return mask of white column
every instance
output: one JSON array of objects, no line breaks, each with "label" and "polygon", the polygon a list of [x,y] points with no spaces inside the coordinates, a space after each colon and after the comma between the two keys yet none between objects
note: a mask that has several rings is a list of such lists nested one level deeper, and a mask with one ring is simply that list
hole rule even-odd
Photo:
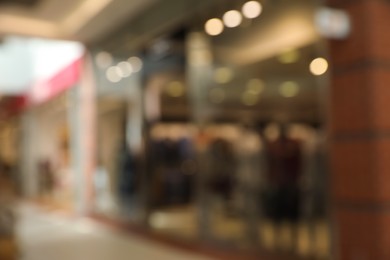
[{"label": "white column", "polygon": [[22,189],[23,195],[27,198],[32,198],[36,197],[39,193],[39,178],[37,168],[37,156],[39,156],[36,150],[36,147],[39,147],[39,139],[38,134],[37,121],[36,116],[34,110],[29,110],[24,113],[21,117],[20,122],[20,136],[21,140],[18,148],[20,152],[20,169],[22,185]]},{"label": "white column", "polygon": [[76,212],[82,214],[88,212],[92,204],[93,194],[93,175],[95,171],[96,151],[95,102],[95,87],[91,65],[88,54],[86,55],[81,80],[69,93],[69,118],[71,149],[71,162],[73,174],[74,202],[74,208]]}]

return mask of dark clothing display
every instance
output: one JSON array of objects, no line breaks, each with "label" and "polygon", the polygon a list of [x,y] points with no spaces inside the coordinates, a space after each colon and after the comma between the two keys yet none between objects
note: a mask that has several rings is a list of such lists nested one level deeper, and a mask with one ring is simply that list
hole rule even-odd
[{"label": "dark clothing display", "polygon": [[122,198],[127,198],[132,196],[136,192],[138,180],[137,173],[136,161],[126,147],[122,147],[120,150],[118,164],[118,170],[119,178],[118,176],[119,193]]},{"label": "dark clothing display", "polygon": [[209,185],[212,192],[217,194],[221,196],[226,199],[229,199],[233,190],[234,178],[236,170],[236,160],[233,149],[228,141],[221,139],[216,139],[210,144],[211,175],[209,179]]},{"label": "dark clothing display", "polygon": [[266,175],[268,187],[266,189],[263,193],[263,201],[266,215],[275,221],[289,220],[294,222],[298,220],[301,205],[299,183],[302,171],[302,158],[300,144],[298,141],[292,140],[285,137],[282,137],[277,140],[267,145],[268,171]]},{"label": "dark clothing display", "polygon": [[293,222],[297,221],[299,217],[300,205],[300,190],[295,186],[283,186],[285,187],[272,188],[268,188],[263,194],[263,204],[265,211],[265,216],[277,222],[285,220],[289,220]]},{"label": "dark clothing display", "polygon": [[41,160],[43,161],[39,162],[38,168],[39,174],[39,179],[40,191],[41,195],[49,195],[51,194],[55,184],[54,172],[53,171],[50,161],[46,160]]},{"label": "dark clothing display", "polygon": [[194,158],[193,148],[190,139],[183,138],[176,141],[166,138],[167,139],[152,141],[151,144],[151,161],[153,161],[152,172],[152,200],[156,207],[157,206],[179,204],[187,204],[191,199],[193,190],[192,185],[193,181],[193,177],[192,173],[186,172],[186,167],[183,167],[187,161],[195,159]]},{"label": "dark clothing display", "polygon": [[268,170],[267,179],[268,183],[273,186],[280,187],[286,187],[297,184],[299,180],[301,174],[302,168],[302,156],[299,142],[297,141],[286,138],[281,138],[267,145],[268,149]]}]

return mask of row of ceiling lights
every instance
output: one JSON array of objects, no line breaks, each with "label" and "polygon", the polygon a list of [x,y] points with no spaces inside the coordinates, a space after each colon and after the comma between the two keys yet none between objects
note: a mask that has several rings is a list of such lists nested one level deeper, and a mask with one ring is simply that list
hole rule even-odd
[{"label": "row of ceiling lights", "polygon": [[[241,98],[242,103],[249,106],[253,106],[259,101],[260,95],[265,89],[265,83],[261,80],[256,78],[252,78],[247,82],[245,91],[242,93]],[[299,92],[300,86],[294,81],[286,81],[279,85],[278,91],[280,95],[286,98],[291,98],[296,96]],[[175,98],[182,97],[185,92],[185,87],[183,83],[179,81],[172,81],[167,84],[165,90],[166,94],[170,96]],[[225,100],[226,96],[226,90],[220,88],[212,88],[209,92],[209,98],[212,103],[219,104]]]},{"label": "row of ceiling lights", "polygon": [[[103,56],[97,56],[97,63],[99,67],[107,67],[106,74],[107,79],[112,82],[118,82],[123,78],[129,77],[133,73],[139,72],[142,68],[142,61],[137,57],[130,57],[127,61],[123,61],[114,66],[109,66],[113,63],[107,55],[103,63]],[[260,94],[264,91],[265,85],[263,81],[254,77],[247,82],[246,88],[241,97],[242,103],[249,106],[254,105],[258,102]],[[293,81],[286,81],[279,86],[279,92],[281,96],[288,98],[296,96],[299,91],[299,85]],[[233,77],[233,73],[231,69],[224,67],[222,67],[215,70],[214,75],[214,80],[216,83],[223,84],[230,82]],[[310,68],[311,72],[315,75],[320,75],[326,72],[328,65],[327,61],[323,58],[318,58],[311,61]],[[167,94],[173,97],[181,97],[184,93],[184,84],[178,81],[173,81],[168,84],[167,89]],[[220,88],[214,88],[210,90],[209,95],[210,101],[217,104],[223,102],[226,95],[224,90]]]},{"label": "row of ceiling lights", "polygon": [[[208,20],[205,24],[205,29],[206,33],[212,36],[216,36],[220,34],[224,31],[224,26],[231,28],[238,27],[242,22],[243,16],[249,19],[253,19],[258,17],[262,12],[263,8],[260,2],[254,1],[247,1],[242,7],[241,12],[237,10],[232,10],[228,11],[223,15],[222,20],[218,18],[213,18]],[[318,76],[324,74],[328,69],[328,63],[325,59],[320,57],[312,61],[310,65],[310,72],[314,75]],[[293,49],[293,50],[288,51],[279,56],[279,61],[286,64],[295,62],[299,59],[299,55],[298,51]]]},{"label": "row of ceiling lights", "polygon": [[231,28],[237,27],[241,24],[243,20],[243,16],[248,19],[253,19],[257,17],[261,14],[262,10],[262,6],[259,2],[255,1],[247,1],[243,6],[241,12],[237,10],[229,10],[223,15],[222,20],[218,18],[213,18],[208,20],[205,24],[205,29],[206,33],[212,36],[216,36],[220,34],[224,31],[224,26]]},{"label": "row of ceiling lights", "polygon": [[[241,97],[241,100],[244,104],[249,106],[254,105],[258,102],[260,94],[265,90],[265,83],[261,79],[253,78],[246,83],[246,88]],[[220,67],[215,69],[213,76],[214,82],[221,85],[226,84],[232,81],[234,77],[233,70],[227,67]],[[278,91],[280,95],[286,98],[291,98],[296,96],[299,92],[300,88],[299,84],[294,81],[287,81],[280,84]],[[328,69],[328,61],[320,56],[319,58],[313,59],[310,64],[310,70],[313,75],[323,75]],[[184,95],[184,84],[179,81],[172,81],[166,85],[166,93],[172,97],[180,97]],[[226,95],[224,89],[220,88],[212,88],[209,93],[209,98],[211,102],[218,104],[224,101]]]},{"label": "row of ceiling lights", "polygon": [[[250,79],[247,83],[245,91],[241,95],[241,101],[244,105],[251,106],[257,104],[260,98],[260,94],[265,90],[265,86],[264,82],[259,79],[255,78],[254,79]],[[296,96],[299,92],[300,88],[297,82],[293,81],[287,81],[280,84],[278,91],[281,96],[287,98],[291,98]],[[209,98],[212,103],[219,104],[223,102],[226,98],[226,91],[222,88],[214,88],[209,91]]]},{"label": "row of ceiling lights", "polygon": [[106,69],[106,78],[111,82],[116,83],[124,78],[128,78],[134,73],[140,72],[143,66],[143,63],[141,59],[135,56],[129,58],[125,61],[121,61],[116,65],[112,67],[113,59],[112,55],[106,52],[101,52],[96,55],[96,63],[100,69]]}]

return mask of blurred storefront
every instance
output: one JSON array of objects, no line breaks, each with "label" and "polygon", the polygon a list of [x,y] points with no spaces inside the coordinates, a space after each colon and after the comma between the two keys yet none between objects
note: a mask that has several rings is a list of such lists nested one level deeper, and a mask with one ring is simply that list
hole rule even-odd
[{"label": "blurred storefront", "polygon": [[[34,174],[36,177],[38,192],[38,197],[52,202],[56,202],[64,206],[69,207],[72,200],[70,157],[69,144],[70,141],[68,120],[67,101],[66,92],[52,99],[39,106],[30,109],[25,116],[30,116],[29,131],[30,139],[27,136],[24,141],[29,143],[34,150],[34,153],[30,154],[31,166],[29,169],[30,174]],[[34,132],[30,132],[33,128]]]},{"label": "blurred storefront", "polygon": [[[19,172],[23,180],[22,191],[27,198],[38,199],[63,207],[75,209],[76,191],[77,170],[76,166],[77,148],[74,144],[78,133],[76,128],[80,125],[74,120],[75,114],[81,114],[81,110],[75,111],[75,103],[83,99],[74,97],[74,91],[82,84],[83,62],[82,58],[83,52],[82,46],[76,43],[56,41],[48,41],[36,39],[29,40],[25,39],[25,45],[30,46],[29,62],[33,64],[34,72],[30,80],[31,90],[24,95],[25,102],[21,105],[20,122],[20,141],[19,149],[20,167]],[[49,55],[42,59],[42,53]]]},{"label": "blurred storefront", "polygon": [[2,97],[0,101],[0,110],[2,111],[0,115],[0,164],[4,172],[10,176],[16,185],[16,191],[19,195],[22,191],[22,181],[20,173],[20,154],[22,150],[22,142],[21,138],[22,134],[21,121],[20,113],[24,106],[25,102],[25,98],[21,96],[10,96],[6,97]]},{"label": "blurred storefront", "polygon": [[[4,72],[0,86],[6,95],[17,96],[26,91],[30,82],[34,82],[28,104],[18,104],[26,110],[21,114],[3,117],[0,110],[0,159],[8,164],[19,164],[24,193],[29,197],[43,196],[64,204],[71,204],[79,213],[92,211],[110,217],[124,219],[158,234],[179,240],[202,241],[212,245],[262,253],[267,252],[319,259],[388,259],[388,202],[390,197],[386,180],[389,166],[389,119],[387,112],[389,93],[387,85],[389,48],[389,37],[382,30],[389,22],[389,1],[377,0],[207,0],[151,0],[140,12],[103,39],[95,38],[88,44],[93,57],[84,56],[79,64],[84,48],[77,46],[78,58],[42,44],[41,40],[26,41],[17,37],[5,38],[0,53],[0,68]],[[90,21],[88,27],[94,25],[94,32],[109,28]],[[0,99],[0,107],[7,101],[9,97]],[[79,36],[83,35],[87,27],[82,27]],[[51,62],[45,63],[43,57],[48,57]],[[114,13],[111,5],[107,12]],[[18,148],[21,155],[17,162]],[[125,3],[115,2],[117,7]]]},{"label": "blurred storefront", "polygon": [[[299,256],[330,257],[331,232],[327,200],[327,179],[325,143],[325,108],[327,77],[327,61],[326,44],[318,32],[313,20],[320,3],[311,0],[262,2],[252,1],[220,1],[184,1],[173,1],[156,6],[117,34],[96,46],[95,56],[99,81],[119,93],[137,90],[132,96],[140,99],[138,103],[110,99],[113,104],[109,118],[99,112],[99,154],[111,182],[126,186],[126,181],[138,180],[133,199],[118,201],[119,209],[128,208],[141,212],[139,221],[154,231],[170,236],[192,240],[202,239],[214,243],[245,249],[261,249],[269,251],[289,251]],[[123,141],[125,129],[140,132],[143,137],[138,156],[133,157],[137,170],[124,170],[126,178],[120,179],[111,165],[115,156],[131,156],[129,139],[125,141],[127,148],[117,155],[113,155],[115,143]],[[129,103],[132,111],[137,104],[142,124],[132,125],[125,120]],[[127,76],[126,67],[133,68],[134,52],[142,59],[142,70]],[[98,96],[99,111],[104,109],[108,94]],[[120,198],[120,190],[111,189],[114,197]],[[129,83],[136,76],[137,84]],[[154,22],[144,23],[152,16]],[[130,215],[131,211],[118,211]],[[99,61],[107,64],[99,67]],[[138,172],[135,178],[130,172]]]},{"label": "blurred storefront", "polygon": [[[94,198],[92,204],[94,211],[109,216],[130,218],[134,221],[140,220],[143,211],[140,207],[138,192],[140,190],[139,183],[139,168],[137,158],[141,158],[142,140],[142,92],[140,87],[142,62],[137,56],[130,56],[125,59],[113,56],[103,51],[94,51],[93,65],[95,78],[96,91],[95,95],[96,103],[96,129],[97,133],[96,154],[96,170],[93,181]],[[117,67],[113,66],[118,63]]]}]

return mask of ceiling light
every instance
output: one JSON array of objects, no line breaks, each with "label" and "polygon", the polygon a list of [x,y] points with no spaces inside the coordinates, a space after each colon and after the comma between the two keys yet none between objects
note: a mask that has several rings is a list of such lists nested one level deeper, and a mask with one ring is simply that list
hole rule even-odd
[{"label": "ceiling light", "polygon": [[224,29],[224,26],[221,20],[217,18],[213,18],[213,19],[208,20],[205,25],[205,29],[206,33],[212,36],[214,36],[218,35],[222,33]]},{"label": "ceiling light", "polygon": [[111,54],[103,51],[98,53],[95,58],[96,64],[102,69],[104,69],[108,67],[112,64],[113,60],[113,58]]},{"label": "ceiling light", "polygon": [[259,96],[247,91],[242,94],[241,99],[242,103],[248,106],[252,106],[256,104],[258,102],[259,98]]},{"label": "ceiling light", "polygon": [[299,86],[296,82],[292,81],[286,81],[280,85],[279,92],[282,96],[288,98],[293,97],[297,95],[299,91]]},{"label": "ceiling light", "polygon": [[259,2],[255,1],[248,1],[243,5],[242,12],[245,17],[251,19],[258,17],[261,14],[262,10],[262,6]]},{"label": "ceiling light", "polygon": [[312,74],[317,76],[322,75],[328,70],[328,63],[326,59],[320,57],[313,60],[310,65],[310,70]]},{"label": "ceiling light", "polygon": [[130,64],[132,68],[133,72],[137,73],[137,72],[141,71],[142,67],[143,67],[143,63],[142,61],[139,57],[133,56],[128,59],[128,61]]},{"label": "ceiling light", "polygon": [[121,76],[125,78],[130,76],[132,74],[133,70],[133,69],[130,63],[123,61],[125,62],[121,62],[116,66],[120,69],[121,73]]},{"label": "ceiling light", "polygon": [[109,81],[115,83],[119,82],[120,81],[122,77],[122,73],[121,71],[118,67],[114,66],[113,66],[109,68],[108,68],[106,72],[106,76]]},{"label": "ceiling light", "polygon": [[231,11],[226,12],[223,17],[223,20],[226,27],[232,28],[236,27],[240,25],[242,21],[242,16],[240,12],[235,10],[231,10]]},{"label": "ceiling light", "polygon": [[299,59],[300,55],[298,51],[294,49],[290,50],[288,50],[284,52],[280,55],[279,54],[278,60],[283,64],[291,64],[297,62]]},{"label": "ceiling light", "polygon": [[229,82],[233,79],[233,72],[230,68],[224,67],[223,67],[215,70],[214,75],[214,81],[217,83],[221,84],[225,84]]},{"label": "ceiling light", "polygon": [[179,97],[183,95],[184,93],[184,87],[182,82],[176,81],[171,81],[167,86],[166,91],[169,96],[174,97]]},{"label": "ceiling light", "polygon": [[248,80],[246,87],[247,87],[247,91],[249,92],[257,95],[264,91],[264,82],[262,80],[255,78]]}]

